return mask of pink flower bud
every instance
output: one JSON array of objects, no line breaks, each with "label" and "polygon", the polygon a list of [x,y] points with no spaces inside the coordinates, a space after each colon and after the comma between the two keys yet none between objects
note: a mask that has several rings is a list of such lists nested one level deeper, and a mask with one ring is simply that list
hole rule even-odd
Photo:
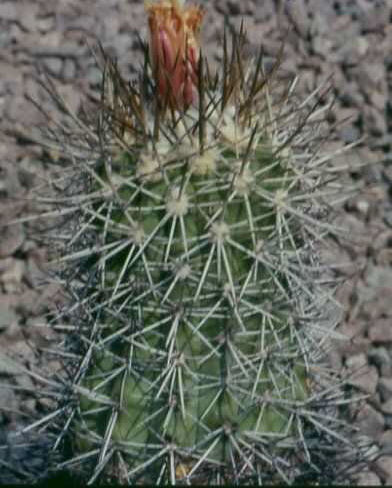
[{"label": "pink flower bud", "polygon": [[159,96],[164,106],[167,102],[173,109],[182,110],[197,101],[198,85],[198,64],[200,52],[198,37],[202,20],[204,13],[200,7],[196,6],[184,7],[180,5],[179,0],[160,0],[159,4],[146,2],[146,9],[149,15],[150,43],[150,54]]}]

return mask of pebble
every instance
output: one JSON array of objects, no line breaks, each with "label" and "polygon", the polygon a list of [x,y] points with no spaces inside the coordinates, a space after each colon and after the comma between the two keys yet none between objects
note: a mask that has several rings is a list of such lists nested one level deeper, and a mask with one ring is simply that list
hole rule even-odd
[{"label": "pebble", "polygon": [[356,424],[359,428],[362,433],[374,439],[378,438],[383,433],[385,424],[384,416],[370,405],[366,403],[360,409],[356,418]]},{"label": "pebble", "polygon": [[387,343],[392,343],[392,326],[391,317],[387,318],[379,318],[374,324],[370,324],[369,330],[368,331],[368,335],[370,339],[373,343],[380,343],[378,344]]},{"label": "pebble", "polygon": [[392,477],[392,456],[381,456],[375,463],[379,471],[379,473],[381,477],[384,481]]},{"label": "pebble", "polygon": [[392,455],[392,429],[390,429],[384,431],[379,440],[379,442],[381,447],[381,451],[386,454]]},{"label": "pebble", "polygon": [[12,1],[2,1],[0,4],[0,18],[4,21],[16,21],[18,18],[18,14],[17,3]]},{"label": "pebble", "polygon": [[48,57],[42,60],[43,64],[46,68],[49,73],[50,74],[55,77],[60,77],[62,70],[63,65],[63,61],[60,59],[56,57]]},{"label": "pebble", "polygon": [[367,366],[362,368],[358,371],[353,371],[353,377],[349,380],[350,384],[351,384],[359,389],[363,392],[372,395],[376,392],[378,379],[379,375],[378,376],[377,368],[373,366]]},{"label": "pebble", "polygon": [[381,409],[385,414],[392,415],[392,397],[391,396],[386,402],[381,405]]},{"label": "pebble", "polygon": [[24,273],[25,267],[25,262],[21,259],[17,259],[9,257],[4,259],[0,260],[0,283],[5,293],[16,293],[21,291],[22,283],[22,278]]},{"label": "pebble", "polygon": [[4,353],[0,351],[0,374],[7,375],[12,375],[19,374],[23,371],[22,370],[21,366],[14,360]]},{"label": "pebble", "polygon": [[379,476],[375,473],[371,471],[366,471],[360,473],[354,477],[355,482],[356,486],[380,486],[381,482]]},{"label": "pebble", "polygon": [[0,300],[0,330],[8,327],[15,323],[18,323],[19,318],[14,309],[4,300]]},{"label": "pebble", "polygon": [[23,226],[20,224],[13,224],[5,227],[1,229],[0,250],[0,258],[2,258],[13,255],[22,245],[24,241],[25,237]]},{"label": "pebble", "polygon": [[384,403],[385,402],[392,398],[392,378],[383,378],[383,377],[379,379],[378,386],[378,390],[380,393],[381,399]]},{"label": "pebble", "polygon": [[390,355],[385,347],[371,347],[368,352],[368,359],[370,364],[376,365],[379,371],[380,375],[384,377],[388,377],[392,375],[392,359]]}]

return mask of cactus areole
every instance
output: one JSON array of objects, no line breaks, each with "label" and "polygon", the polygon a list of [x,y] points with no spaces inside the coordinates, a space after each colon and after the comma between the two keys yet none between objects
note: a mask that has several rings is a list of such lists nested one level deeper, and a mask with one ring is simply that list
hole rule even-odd
[{"label": "cactus areole", "polygon": [[175,0],[146,4],[150,29],[150,46],[138,84],[125,82],[114,64],[102,50],[103,80],[97,120],[81,122],[56,98],[67,119],[67,129],[52,139],[70,164],[61,179],[70,178],[55,206],[65,224],[57,235],[59,258],[55,263],[57,273],[69,291],[70,303],[64,312],[74,327],[65,342],[65,360],[71,373],[61,413],[56,448],[66,439],[71,453],[62,465],[79,468],[89,481],[112,479],[126,483],[162,483],[293,482],[299,478],[337,481],[337,454],[354,447],[344,438],[344,426],[335,413],[340,403],[345,401],[339,378],[323,363],[325,348],[337,322],[331,286],[322,278],[318,246],[333,228],[327,220],[331,202],[340,192],[333,177],[333,156],[322,152],[324,112],[328,109],[322,88],[302,103],[293,96],[295,81],[287,86],[274,77],[280,62],[265,68],[262,55],[244,62],[244,29],[229,42],[223,30],[222,66],[215,76],[199,50],[198,35],[203,14],[199,7],[185,7]]}]

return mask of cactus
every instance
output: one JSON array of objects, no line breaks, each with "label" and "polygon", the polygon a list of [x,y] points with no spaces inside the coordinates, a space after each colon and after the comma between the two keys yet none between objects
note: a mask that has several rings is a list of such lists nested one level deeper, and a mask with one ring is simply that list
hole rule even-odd
[{"label": "cactus", "polygon": [[323,87],[301,102],[294,97],[295,80],[286,87],[274,77],[280,61],[266,71],[261,54],[247,65],[243,60],[244,32],[233,36],[230,49],[225,30],[222,71],[214,77],[198,48],[197,34],[203,12],[195,6],[188,10],[175,1],[148,5],[151,34],[150,46],[139,81],[128,84],[101,48],[97,54],[103,63],[102,94],[95,117],[88,119],[73,115],[51,85],[53,96],[65,116],[63,130],[52,133],[46,144],[60,152],[64,166],[56,186],[61,198],[40,198],[50,209],[44,216],[62,220],[55,233],[55,274],[70,294],[68,305],[57,318],[69,322],[63,346],[68,377],[56,383],[61,401],[57,411],[43,419],[56,428],[55,450],[61,446],[68,455],[62,464],[81,472],[86,480],[113,479],[123,482],[280,482],[291,483],[298,479],[340,481],[347,476],[347,465],[338,463],[357,448],[344,434],[348,427],[337,413],[348,401],[343,380],[325,362],[325,352],[340,317],[333,296],[335,285],[320,258],[325,237],[337,232],[328,219],[340,194],[333,154],[322,152],[325,135],[324,115],[329,107]]}]

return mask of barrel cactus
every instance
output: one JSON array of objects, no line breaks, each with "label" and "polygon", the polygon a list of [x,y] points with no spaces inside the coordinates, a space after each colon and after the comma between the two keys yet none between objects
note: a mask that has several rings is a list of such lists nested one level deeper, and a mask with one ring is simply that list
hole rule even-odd
[{"label": "barrel cactus", "polygon": [[46,144],[59,153],[64,167],[55,186],[59,196],[40,200],[50,207],[44,215],[62,220],[52,236],[54,272],[70,296],[60,317],[69,324],[63,345],[67,376],[47,383],[61,398],[57,410],[43,419],[56,435],[53,448],[67,453],[58,467],[70,467],[88,481],[113,479],[126,483],[258,482],[335,481],[346,480],[348,461],[355,458],[355,447],[345,435],[346,426],[337,413],[349,401],[343,380],[328,366],[324,356],[340,317],[333,296],[335,284],[322,261],[321,251],[325,237],[336,232],[328,217],[339,194],[333,155],[322,152],[325,135],[324,115],[329,107],[325,91],[321,88],[303,102],[294,97],[295,80],[285,86],[274,77],[280,63],[266,68],[261,54],[245,63],[243,29],[229,40],[224,32],[222,68],[214,76],[199,49],[198,34],[204,11],[173,0],[147,4],[151,39],[139,80],[125,82],[115,64],[101,48],[96,52],[103,65],[102,91],[93,116],[75,117],[54,91],[54,97],[63,114],[63,130],[49,133]]}]

